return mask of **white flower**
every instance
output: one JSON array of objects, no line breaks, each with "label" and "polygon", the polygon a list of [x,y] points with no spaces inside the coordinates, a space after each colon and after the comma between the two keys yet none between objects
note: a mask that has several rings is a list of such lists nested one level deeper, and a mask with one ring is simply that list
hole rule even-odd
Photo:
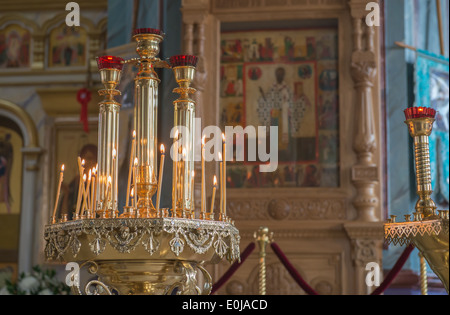
[{"label": "white flower", "polygon": [[11,295],[6,287],[2,287],[4,288],[0,289],[0,296],[3,295]]},{"label": "white flower", "polygon": [[45,289],[41,291],[40,291],[38,295],[53,295],[53,292],[49,289]]},{"label": "white flower", "polygon": [[24,278],[18,283],[18,287],[20,291],[23,291],[27,293],[31,293],[33,291],[37,290],[39,287],[39,280],[32,276],[28,276]]}]

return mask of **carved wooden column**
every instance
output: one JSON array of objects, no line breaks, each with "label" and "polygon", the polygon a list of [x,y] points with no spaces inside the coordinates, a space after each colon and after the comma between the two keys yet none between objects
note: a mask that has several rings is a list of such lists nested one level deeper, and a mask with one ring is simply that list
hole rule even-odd
[{"label": "carved wooden column", "polygon": [[375,222],[380,220],[376,214],[376,210],[379,205],[379,199],[374,190],[379,183],[378,166],[373,158],[374,153],[377,148],[377,133],[375,125],[374,106],[379,105],[374,103],[374,99],[372,93],[374,80],[377,74],[377,68],[376,55],[373,42],[374,31],[372,27],[367,26],[364,20],[367,13],[365,10],[365,2],[357,1],[350,1],[354,32],[353,37],[353,50],[351,64],[351,75],[354,81],[355,93],[355,111],[353,148],[356,153],[357,158],[357,162],[352,168],[352,182],[356,189],[356,196],[353,203],[357,211],[357,220],[367,222]]},{"label": "carved wooden column", "polygon": [[369,263],[376,263],[380,268],[380,284],[383,280],[382,271],[382,247],[384,235],[383,227],[380,223],[370,222],[350,222],[343,225],[351,241],[352,251],[352,259],[354,267],[354,274],[352,278],[354,279],[354,290],[353,294],[366,295],[374,291],[377,287],[368,287],[366,283],[367,272],[366,267]]},{"label": "carved wooden column", "polygon": [[369,27],[364,20],[369,12],[366,8],[367,0],[352,0],[349,2],[351,13],[353,36],[353,50],[351,58],[350,73],[354,83],[354,126],[353,149],[356,154],[356,162],[351,169],[351,181],[356,190],[356,195],[353,201],[357,214],[355,221],[345,223],[344,228],[351,242],[352,250],[354,289],[354,294],[366,295],[371,293],[376,287],[368,287],[366,283],[367,272],[366,267],[368,263],[377,263],[382,272],[382,248],[384,232],[381,220],[380,199],[380,166],[381,160],[379,146],[380,137],[379,104],[378,68],[377,57],[379,53],[375,44],[378,34],[375,26]]}]

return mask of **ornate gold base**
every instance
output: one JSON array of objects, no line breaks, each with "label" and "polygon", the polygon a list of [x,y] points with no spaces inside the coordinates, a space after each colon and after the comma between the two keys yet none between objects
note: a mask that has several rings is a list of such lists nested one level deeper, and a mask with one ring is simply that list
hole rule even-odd
[{"label": "ornate gold base", "polygon": [[442,233],[438,235],[417,235],[411,240],[414,244],[427,261],[430,267],[434,272],[440,279],[444,285],[449,294],[449,235]]},{"label": "ornate gold base", "polygon": [[[119,218],[115,219],[102,219],[82,220],[50,225],[46,227],[45,234],[46,245],[45,252],[47,260],[62,260],[68,262],[77,262],[82,265],[91,265],[89,271],[100,279],[89,282],[84,288],[84,294],[98,294],[102,292],[107,294],[136,295],[163,294],[209,294],[211,290],[211,277],[203,267],[203,263],[216,263],[224,258],[231,262],[240,258],[239,243],[240,239],[239,232],[232,224],[224,222],[171,218],[142,219],[136,218]],[[201,272],[204,284],[201,289],[198,284],[198,271]],[[83,294],[78,286],[73,289],[77,294]]]},{"label": "ornate gold base", "polygon": [[449,219],[438,219],[434,220],[397,223],[389,223],[385,224],[385,237],[388,244],[390,243],[404,245],[408,244],[412,242],[418,249],[427,261],[431,268],[440,279],[449,294]]},{"label": "ornate gold base", "polygon": [[[91,273],[95,274],[99,277],[98,282],[95,282],[95,286],[100,286],[105,290],[96,290],[106,294],[133,295],[197,295],[202,294],[207,296],[211,291],[212,280],[210,276],[202,266],[195,262],[171,260],[114,260],[110,261],[102,261],[92,262],[90,265],[96,267],[91,269]],[[198,285],[197,276],[197,270],[203,274],[204,284],[202,288]],[[83,294],[79,287],[74,287],[74,291],[79,294]],[[85,288],[86,293],[93,292],[88,288],[94,285],[92,284]]]}]

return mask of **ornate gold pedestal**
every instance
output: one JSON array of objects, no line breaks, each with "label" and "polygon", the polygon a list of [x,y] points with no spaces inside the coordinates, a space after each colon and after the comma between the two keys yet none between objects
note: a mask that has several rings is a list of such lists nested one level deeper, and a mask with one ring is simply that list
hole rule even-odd
[{"label": "ornate gold pedestal", "polygon": [[412,242],[422,254],[427,261],[434,272],[440,279],[449,293],[449,219],[444,219],[416,222],[391,223],[385,224],[385,236],[387,243],[397,245],[407,245]]},{"label": "ornate gold pedestal", "polygon": [[419,198],[416,204],[412,220],[410,215],[405,215],[405,222],[397,223],[395,216],[391,216],[391,218],[385,226],[385,236],[387,243],[404,245],[412,242],[419,250],[437,276],[441,279],[448,293],[449,291],[449,211],[440,210],[438,214],[436,212],[436,206],[434,202],[431,198],[432,192],[432,187],[429,148],[429,137],[432,131],[436,111],[430,108],[416,107],[405,109],[406,122],[410,134],[414,140],[414,144],[417,190]]},{"label": "ornate gold pedestal", "polygon": [[[210,294],[212,279],[204,268],[204,264],[216,262],[224,258],[231,262],[239,258],[239,232],[233,225],[224,222],[171,218],[157,218],[155,219],[104,219],[82,220],[46,226],[45,235],[46,244],[45,253],[48,260],[62,260],[66,262],[76,262],[82,266],[90,267],[89,271],[98,276],[98,280],[87,284],[82,291],[79,285],[72,287],[76,293],[92,293],[92,288],[97,286],[96,293],[128,295],[179,294]],[[202,273],[204,285],[199,288],[197,273]]]}]

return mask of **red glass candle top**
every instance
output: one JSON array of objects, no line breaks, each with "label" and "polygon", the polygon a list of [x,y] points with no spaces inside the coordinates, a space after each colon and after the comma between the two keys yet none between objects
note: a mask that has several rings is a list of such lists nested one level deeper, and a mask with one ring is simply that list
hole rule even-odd
[{"label": "red glass candle top", "polygon": [[148,28],[138,28],[133,30],[133,37],[134,35],[143,34],[153,34],[157,35],[164,36],[164,32],[158,29]]},{"label": "red glass candle top", "polygon": [[124,60],[122,58],[113,56],[102,56],[97,59],[98,67],[100,70],[103,69],[113,68],[114,69],[122,70],[123,66],[123,62]]},{"label": "red glass candle top", "polygon": [[407,120],[417,118],[435,118],[436,114],[436,110],[432,109],[433,108],[421,107],[409,107],[411,108],[407,108],[404,112]]},{"label": "red glass candle top", "polygon": [[170,64],[173,66],[171,67],[190,66],[195,67],[197,63],[198,59],[197,56],[191,55],[179,55],[175,56],[172,56],[170,59]]}]

